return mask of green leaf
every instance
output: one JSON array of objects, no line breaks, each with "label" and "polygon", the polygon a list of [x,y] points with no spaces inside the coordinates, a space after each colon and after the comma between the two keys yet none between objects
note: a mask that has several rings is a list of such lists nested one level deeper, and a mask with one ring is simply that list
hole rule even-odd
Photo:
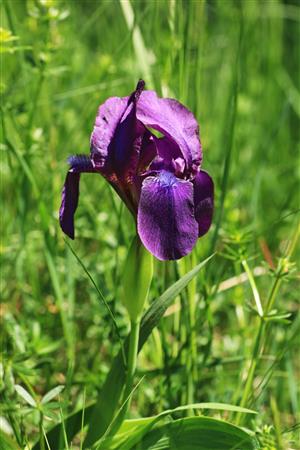
[{"label": "green leaf", "polygon": [[[61,422],[56,425],[50,430],[46,434],[49,445],[51,449],[64,449],[64,433],[63,428],[65,428],[65,432],[69,442],[70,442],[75,435],[81,430],[82,422],[83,408],[64,418],[64,426]],[[93,410],[94,404],[93,404],[86,407],[84,411],[84,424],[86,425],[89,421]],[[32,450],[40,450],[40,440],[33,446]]]},{"label": "green leaf", "polygon": [[14,442],[12,438],[5,433],[0,429],[0,450],[20,450],[20,447]]},{"label": "green leaf", "polygon": [[245,413],[256,414],[256,412],[251,410],[228,404],[218,403],[195,403],[181,406],[164,411],[156,416],[134,420],[125,421],[122,425],[117,435],[111,438],[109,437],[100,441],[98,445],[96,445],[96,450],[107,450],[108,448],[111,450],[122,448],[122,450],[130,450],[135,445],[142,440],[142,439],[153,427],[157,422],[173,413],[177,413],[182,411],[194,409],[201,409],[222,410]]},{"label": "green leaf", "polygon": [[[112,366],[101,389],[96,403],[85,408],[84,421],[85,426],[90,423],[89,432],[84,446],[90,446],[103,435],[112,420],[121,395],[125,380],[125,369],[121,350],[113,361]],[[154,301],[145,314],[142,320],[139,342],[139,352],[155,327],[157,326],[165,311],[176,297],[211,259],[213,254],[185,275],[164,292],[161,296]],[[69,442],[81,429],[82,409],[65,418],[64,424]],[[62,431],[62,424],[59,423],[47,433],[47,438],[51,448],[59,448]],[[39,441],[34,445],[33,450],[39,450],[40,446]],[[127,338],[125,345],[127,348],[128,342]]]},{"label": "green leaf", "polygon": [[[98,399],[93,411],[86,439],[84,442],[84,448],[90,447],[95,442],[104,434],[114,417],[123,388],[125,381],[125,374],[126,374],[121,352],[120,351],[113,362],[112,367],[99,394]],[[214,256],[212,255],[200,263],[171,286],[158,298],[153,302],[143,317],[141,323],[141,327],[139,339],[139,352],[150,335],[152,331],[158,324],[165,312],[172,302],[177,296],[199,272],[208,262]],[[127,353],[128,341],[127,337],[125,344],[125,353]]]},{"label": "green leaf", "polygon": [[[177,420],[171,421],[152,430],[138,443],[138,450],[148,450],[151,446],[151,450],[170,450],[168,449],[184,450],[256,450],[260,448],[256,439],[246,431],[227,422],[207,417],[200,416],[198,417],[190,417]],[[136,447],[121,447],[128,450]]]},{"label": "green leaf", "polygon": [[36,402],[29,392],[25,390],[22,386],[17,384],[16,386],[15,384],[15,389],[19,396],[21,396],[25,402],[29,404],[30,406],[35,407],[37,406]]},{"label": "green leaf", "polygon": [[64,388],[64,386],[62,385],[58,386],[57,386],[49,391],[42,399],[41,402],[42,404],[46,404],[47,403],[57,396]]},{"label": "green leaf", "polygon": [[291,313],[285,312],[280,312],[274,311],[264,316],[264,320],[268,322],[276,322],[286,324],[290,324],[290,320],[287,320],[291,317]]}]

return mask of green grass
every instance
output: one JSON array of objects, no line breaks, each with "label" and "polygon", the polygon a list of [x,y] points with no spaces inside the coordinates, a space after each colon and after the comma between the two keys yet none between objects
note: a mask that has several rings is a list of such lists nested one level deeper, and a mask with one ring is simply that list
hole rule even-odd
[{"label": "green grass", "polygon": [[[103,178],[87,174],[82,176],[80,202],[76,217],[76,239],[71,246],[86,269],[79,265],[57,224],[61,190],[67,168],[66,159],[71,153],[89,153],[89,140],[98,106],[108,97],[129,95],[140,76],[161,95],[177,98],[193,111],[199,122],[204,155],[203,167],[214,177],[216,198],[214,223],[209,233],[199,241],[193,255],[177,263],[155,263],[155,274],[150,293],[150,303],[181,276],[216,250],[216,255],[177,298],[139,354],[137,380],[146,375],[134,393],[130,413],[133,418],[149,416],[189,403],[206,402],[230,403],[259,411],[256,417],[240,413],[210,411],[210,417],[223,418],[247,427],[256,433],[264,449],[299,449],[299,323],[296,261],[299,254],[296,240],[299,221],[299,126],[300,104],[299,67],[300,9],[298,0],[162,0],[122,2],[114,1],[77,1],[2,0],[1,5],[1,27],[11,33],[1,32],[1,193],[3,205],[1,215],[1,383],[2,425],[21,449],[39,440],[42,448],[49,449],[42,435],[62,418],[95,400],[128,329],[128,319],[119,298],[122,266],[135,229],[130,216]],[[15,384],[23,386],[38,406],[44,394],[62,383],[66,389],[52,399],[43,413],[15,389]],[[85,433],[83,429],[68,448],[80,448]],[[257,313],[257,301],[267,318],[262,320]],[[105,303],[109,306],[118,327],[118,333]],[[98,287],[97,293],[86,270]]]}]

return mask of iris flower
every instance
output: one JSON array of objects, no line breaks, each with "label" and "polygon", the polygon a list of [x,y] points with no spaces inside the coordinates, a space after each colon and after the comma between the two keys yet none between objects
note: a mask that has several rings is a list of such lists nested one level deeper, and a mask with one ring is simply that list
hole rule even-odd
[{"label": "iris flower", "polygon": [[138,235],[146,249],[160,260],[172,260],[181,258],[191,252],[199,237],[203,236],[210,228],[213,212],[213,181],[206,171],[201,170],[202,152],[197,121],[191,112],[175,99],[159,98],[154,91],[144,89],[145,83],[140,79],[135,90],[129,97],[110,97],[99,108],[90,142],[90,155],[76,155],[69,158],[70,169],[67,174],[62,194],[62,202],[60,210],[60,220],[61,228],[70,238],[74,239],[74,215],[78,205],[80,173],[95,173],[104,176],[124,202],[135,218]]}]

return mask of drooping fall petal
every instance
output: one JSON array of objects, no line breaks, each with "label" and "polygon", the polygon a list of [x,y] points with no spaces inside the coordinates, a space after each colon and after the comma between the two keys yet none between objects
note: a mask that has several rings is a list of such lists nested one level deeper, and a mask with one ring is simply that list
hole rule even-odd
[{"label": "drooping fall petal", "polygon": [[207,172],[200,170],[193,181],[194,189],[195,220],[196,219],[199,226],[199,237],[207,233],[210,227],[212,222],[214,202],[214,185],[212,179]]},{"label": "drooping fall petal", "polygon": [[168,260],[177,259],[189,253],[196,243],[198,236],[198,225],[194,216],[193,191],[193,186],[191,182],[176,178],[172,173],[165,171],[159,171],[156,176],[150,176],[145,179],[142,185],[141,195],[138,210],[138,233],[145,247],[156,257],[161,260]]},{"label": "drooping fall petal", "polygon": [[71,167],[66,177],[62,192],[62,200],[59,215],[60,224],[63,231],[73,240],[75,235],[74,224],[74,215],[78,205],[79,193],[79,189],[80,173],[87,172],[91,173],[96,172],[89,157],[80,155],[70,157],[69,160]]}]

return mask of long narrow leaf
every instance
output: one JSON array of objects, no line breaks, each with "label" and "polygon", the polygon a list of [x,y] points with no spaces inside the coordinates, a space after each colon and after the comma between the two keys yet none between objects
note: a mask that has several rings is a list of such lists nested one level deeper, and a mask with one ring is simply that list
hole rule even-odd
[{"label": "long narrow leaf", "polygon": [[[88,434],[83,448],[87,448],[100,439],[113,419],[121,395],[125,380],[126,374],[121,349],[113,361],[111,369],[108,374],[105,382],[99,394],[98,399],[95,405],[91,405],[85,408],[84,424],[90,424]],[[211,259],[213,254],[185,275],[170,287],[158,298],[154,301],[145,314],[142,320],[139,342],[139,352],[155,327],[157,326],[165,311],[176,297]],[[82,424],[82,411],[80,410],[64,419],[65,427],[69,442],[81,428]],[[51,448],[57,448],[60,438],[62,425],[60,423],[47,433],[47,437]],[[33,448],[33,450],[40,450],[40,446],[38,441]],[[128,338],[125,342],[125,349],[127,348],[128,342]]]},{"label": "long narrow leaf", "polygon": [[[114,361],[112,367],[100,392],[97,403],[94,408],[91,421],[86,439],[84,443],[85,448],[89,447],[103,435],[114,417],[123,388],[125,381],[125,370],[120,351]],[[145,314],[142,320],[139,341],[139,351],[141,349],[151,333],[153,329],[157,325],[167,309],[176,297],[200,271],[207,263],[211,259],[212,255],[199,264],[176,282],[170,287],[155,301],[154,301]],[[125,341],[125,352],[127,348],[128,340]]]}]

